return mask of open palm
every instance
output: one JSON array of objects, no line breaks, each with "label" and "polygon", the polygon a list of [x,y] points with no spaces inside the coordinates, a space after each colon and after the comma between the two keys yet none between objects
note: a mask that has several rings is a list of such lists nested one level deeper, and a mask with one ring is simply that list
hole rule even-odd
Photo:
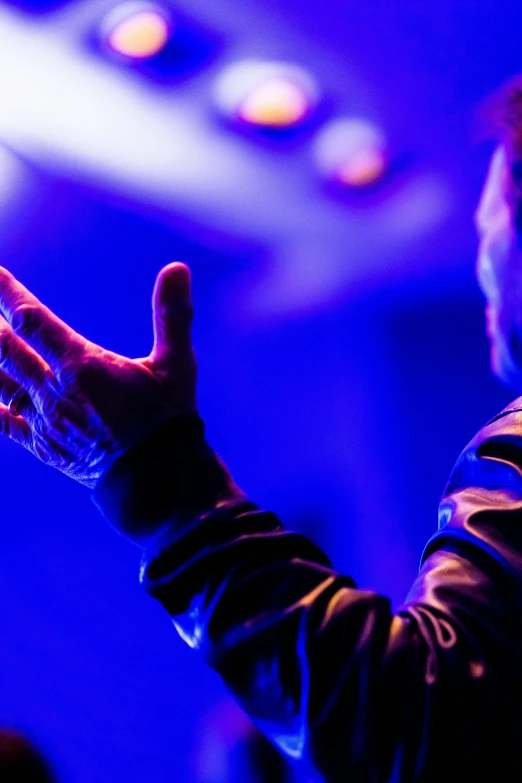
[{"label": "open palm", "polygon": [[104,349],[79,335],[44,306],[5,269],[0,268],[0,309],[6,319],[0,325],[0,424],[2,432],[27,448],[41,460],[92,488],[103,471],[117,455],[171,417],[196,411],[196,363],[191,341],[192,306],[189,269],[181,263],[173,263],[162,269],[157,278],[153,294],[154,345],[149,357],[134,360]]}]

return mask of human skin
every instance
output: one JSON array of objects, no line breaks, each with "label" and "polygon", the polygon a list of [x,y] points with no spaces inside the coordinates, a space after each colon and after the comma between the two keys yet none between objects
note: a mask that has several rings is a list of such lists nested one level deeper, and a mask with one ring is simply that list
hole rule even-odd
[{"label": "human skin", "polygon": [[[196,412],[196,363],[191,341],[192,306],[190,272],[186,265],[175,262],[163,268],[156,279],[152,300],[154,341],[150,356],[139,359],[130,359],[102,348],[75,332],[40,302],[7,270],[0,267],[0,310],[6,320],[0,319],[0,431],[28,449],[43,462],[60,470],[72,478],[92,488],[100,476],[119,455],[169,419]],[[20,388],[25,390],[18,416],[8,410],[9,401]]]},{"label": "human skin", "polygon": [[491,345],[491,366],[494,373],[499,379],[517,391],[522,387],[522,191],[514,175],[517,170],[517,156],[509,143],[499,144],[492,157],[475,216],[475,221],[479,238],[479,245],[476,269],[478,283],[486,298],[486,329]]},{"label": "human skin", "polygon": [[[150,356],[139,359],[130,359],[102,348],[75,332],[40,302],[7,270],[0,267],[0,311],[6,319],[0,321],[0,431],[30,450],[39,459],[93,489],[100,476],[121,453],[173,417],[196,412],[196,362],[191,341],[192,306],[190,272],[186,265],[176,262],[163,268],[156,279],[152,300],[154,341]],[[477,266],[477,278],[487,300],[487,332],[491,342],[491,364],[496,375],[514,388],[522,387],[522,227],[520,223],[522,192],[513,175],[518,156],[513,145],[502,143],[495,149],[475,217],[480,239]],[[18,416],[8,410],[9,401],[20,388],[26,391]]]}]

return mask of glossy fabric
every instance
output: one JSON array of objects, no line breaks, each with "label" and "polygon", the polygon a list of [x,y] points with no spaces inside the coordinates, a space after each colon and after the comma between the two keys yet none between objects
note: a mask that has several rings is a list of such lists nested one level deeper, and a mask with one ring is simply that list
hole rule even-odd
[{"label": "glossy fabric", "polygon": [[[522,398],[484,427],[459,458],[440,504],[440,527],[425,549],[419,574],[404,605],[394,614],[386,597],[357,589],[352,579],[334,572],[324,554],[303,536],[286,532],[273,514],[263,512],[232,488],[225,473],[213,508],[209,508],[204,476],[200,488],[208,506],[188,518],[173,462],[170,483],[140,489],[139,507],[146,509],[147,492],[162,497],[169,514],[148,528],[141,578],[145,588],[165,605],[183,639],[221,676],[241,706],[282,751],[310,770],[315,779],[334,782],[408,783],[412,781],[509,783],[522,780]],[[139,446],[127,454],[125,465],[114,482],[114,467],[102,480],[94,499],[114,524],[121,526],[146,456]],[[169,464],[169,436],[157,432],[147,448],[158,444],[158,458]],[[147,529],[146,513],[141,526]]]}]

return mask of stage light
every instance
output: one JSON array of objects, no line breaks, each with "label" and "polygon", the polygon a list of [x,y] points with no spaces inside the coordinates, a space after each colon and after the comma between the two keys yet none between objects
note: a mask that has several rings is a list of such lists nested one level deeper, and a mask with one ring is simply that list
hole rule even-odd
[{"label": "stage light", "polygon": [[319,93],[315,80],[305,69],[289,63],[258,61],[241,61],[231,65],[222,73],[217,82],[215,92],[217,106],[225,116],[241,123],[267,129],[284,129],[298,126],[307,118],[317,105]]},{"label": "stage light", "polygon": [[118,5],[111,10],[102,22],[101,35],[103,43],[111,52],[127,59],[141,61],[150,59],[160,53],[165,47],[172,35],[173,29],[172,19],[168,11],[162,6],[136,0],[132,0]]},{"label": "stage light", "polygon": [[23,194],[26,187],[28,179],[27,172],[27,167],[18,157],[2,144],[0,144],[0,224],[3,224],[7,215],[11,213],[13,207],[18,205],[18,201]]},{"label": "stage light", "polygon": [[388,165],[388,156],[386,140],[382,131],[374,125],[365,120],[348,118],[334,121],[323,129],[316,139],[315,154],[318,167],[323,176],[329,180],[343,186],[354,188],[362,188],[377,182],[384,174]]}]

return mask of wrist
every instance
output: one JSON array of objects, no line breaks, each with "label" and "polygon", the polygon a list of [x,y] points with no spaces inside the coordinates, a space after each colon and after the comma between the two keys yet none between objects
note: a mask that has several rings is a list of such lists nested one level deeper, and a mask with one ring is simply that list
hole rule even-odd
[{"label": "wrist", "polygon": [[112,525],[120,532],[141,546],[145,546],[167,523],[182,530],[192,519],[200,516],[221,503],[242,498],[242,494],[233,481],[226,467],[205,440],[203,420],[196,414],[189,414],[172,419],[118,457],[99,479],[93,492],[93,501]]}]

